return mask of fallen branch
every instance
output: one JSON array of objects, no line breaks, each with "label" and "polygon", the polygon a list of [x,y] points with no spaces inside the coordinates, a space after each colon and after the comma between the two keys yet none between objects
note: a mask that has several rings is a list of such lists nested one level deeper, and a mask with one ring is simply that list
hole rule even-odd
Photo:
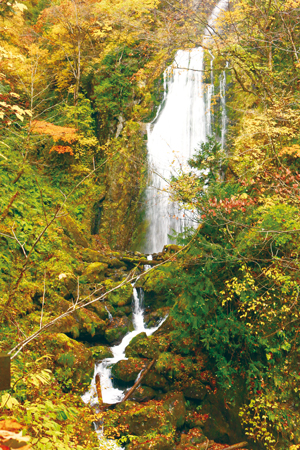
[{"label": "fallen branch", "polygon": [[248,442],[243,442],[236,444],[225,448],[222,450],[233,450],[240,449],[248,445]]},{"label": "fallen branch", "polygon": [[140,375],[138,379],[133,386],[126,394],[124,398],[122,399],[120,403],[125,402],[131,395],[136,389],[139,385],[144,377],[150,370],[155,363],[156,362],[156,358],[154,359],[153,359],[147,367]]}]

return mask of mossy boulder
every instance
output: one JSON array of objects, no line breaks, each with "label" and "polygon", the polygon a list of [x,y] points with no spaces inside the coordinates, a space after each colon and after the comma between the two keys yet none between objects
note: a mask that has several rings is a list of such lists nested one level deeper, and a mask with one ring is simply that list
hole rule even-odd
[{"label": "mossy boulder", "polygon": [[160,308],[153,310],[155,311],[147,312],[145,315],[145,324],[146,324],[148,328],[157,327],[162,320],[168,315],[170,311],[170,307],[162,307]]},{"label": "mossy boulder", "polygon": [[91,304],[86,307],[89,310],[91,310],[96,313],[98,317],[103,320],[107,320],[109,318],[109,314],[108,311],[112,308],[110,307],[106,309],[105,306],[107,306],[103,303],[98,301]]},{"label": "mossy boulder", "polygon": [[211,447],[210,443],[207,437],[205,436],[204,435],[202,431],[197,428],[196,428],[189,430],[188,434],[183,434],[181,438],[180,444],[176,447],[178,449],[176,450],[181,450],[194,449],[192,448],[203,450],[207,449]]},{"label": "mossy boulder", "polygon": [[105,331],[105,337],[107,341],[110,345],[115,345],[121,342],[122,339],[127,333],[130,329],[131,324],[129,320],[126,316],[121,316],[123,317],[114,317],[110,322],[107,327]]},{"label": "mossy boulder", "polygon": [[190,399],[203,400],[207,394],[207,390],[205,386],[198,380],[193,380],[189,381],[189,386],[185,388],[183,392],[185,397]]},{"label": "mossy boulder", "polygon": [[107,327],[107,323],[103,320],[99,318],[97,314],[92,311],[85,308],[83,308],[75,311],[73,314],[79,324],[79,332],[81,337],[84,337],[86,335],[90,335],[91,337],[98,336],[104,336],[105,331]]},{"label": "mossy boulder", "polygon": [[75,220],[68,214],[60,216],[59,220],[67,236],[71,238],[77,245],[88,248],[89,244],[83,233],[80,229]]},{"label": "mossy boulder", "polygon": [[105,277],[105,270],[108,268],[107,264],[99,262],[94,262],[88,265],[88,266],[83,273],[83,276],[91,283],[104,281]]},{"label": "mossy boulder", "polygon": [[127,427],[129,434],[139,436],[144,436],[152,432],[155,432],[159,434],[168,434],[175,431],[172,419],[171,413],[162,408],[161,402],[152,400],[145,404],[139,404],[133,408],[125,412],[119,416],[119,423]]},{"label": "mossy boulder", "polygon": [[[132,300],[133,292],[133,288],[130,283],[127,283],[122,286],[114,291],[109,293],[107,297],[107,301],[113,306],[115,307],[119,307],[131,304]],[[106,280],[104,284],[105,287],[107,292],[114,288],[118,286],[119,282],[114,282],[111,280]]]},{"label": "mossy boulder", "polygon": [[153,437],[146,437],[143,439],[133,440],[127,447],[126,445],[126,450],[175,450],[175,445],[174,438],[171,434],[169,435],[157,435]]},{"label": "mossy boulder", "polygon": [[175,379],[184,382],[188,376],[192,373],[193,369],[193,361],[189,358],[185,358],[180,355],[175,354],[170,352],[165,352],[160,354],[155,366],[156,370],[164,375],[168,380],[172,381]]},{"label": "mossy boulder", "polygon": [[77,279],[74,274],[70,272],[65,272],[67,273],[61,273],[58,275],[59,285],[61,295],[67,297],[67,296],[71,296],[75,297],[77,292],[78,287],[78,283]]},{"label": "mossy boulder", "polygon": [[130,358],[127,360],[121,360],[114,365],[112,369],[112,375],[119,380],[126,382],[131,382],[135,380],[142,369],[143,369],[147,366],[147,362],[145,359],[135,358]]},{"label": "mossy boulder", "polygon": [[165,350],[168,346],[167,340],[162,338],[157,338],[154,336],[147,337],[146,333],[141,333],[135,337],[129,344],[126,349],[125,353],[126,357],[132,356],[133,357],[144,357],[150,359],[157,358],[160,352]]},{"label": "mossy boulder", "polygon": [[83,261],[91,263],[94,262],[99,262],[106,263],[108,262],[108,258],[100,253],[100,252],[93,250],[89,248],[86,248],[81,251],[81,257]]},{"label": "mossy boulder", "polygon": [[166,394],[162,400],[163,400],[163,408],[171,414],[173,424],[177,427],[182,427],[185,422],[186,410],[185,403],[185,399],[181,391],[177,393],[175,392],[176,393],[172,393]]},{"label": "mossy boulder", "polygon": [[151,387],[155,389],[161,390],[165,392],[169,390],[169,386],[168,382],[164,376],[158,373],[153,370],[151,371],[150,369],[150,372],[146,374],[144,378],[143,379],[143,383],[146,385]]},{"label": "mossy boulder", "polygon": [[74,340],[62,333],[48,333],[40,336],[39,341],[38,339],[40,350],[45,354],[51,354],[52,358],[49,363],[49,367],[53,370],[54,374],[57,379],[65,388],[70,389],[74,386],[78,387],[81,385],[85,390],[90,382],[94,371],[94,362],[92,352],[81,343]]},{"label": "mossy boulder", "polygon": [[93,356],[96,361],[100,361],[107,358],[113,358],[113,354],[110,348],[105,346],[95,346],[90,348],[91,352],[92,352]]},{"label": "mossy boulder", "polygon": [[134,392],[133,392],[129,398],[131,400],[138,402],[145,402],[150,400],[155,397],[156,393],[153,389],[147,386],[140,385]]},{"label": "mossy boulder", "polygon": [[195,411],[188,411],[186,414],[185,422],[188,427],[191,428],[203,428],[207,419],[209,418],[208,414],[202,414],[198,413]]}]

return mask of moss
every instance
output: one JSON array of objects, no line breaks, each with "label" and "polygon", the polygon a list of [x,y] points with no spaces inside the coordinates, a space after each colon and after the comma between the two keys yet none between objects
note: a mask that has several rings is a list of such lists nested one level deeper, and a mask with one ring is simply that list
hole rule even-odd
[{"label": "moss", "polygon": [[93,375],[94,367],[92,352],[81,343],[74,340],[62,333],[48,333],[41,336],[38,341],[40,349],[45,353],[52,355],[52,358],[49,363],[49,367],[53,370],[54,374],[57,379],[64,387],[64,388],[71,389],[75,386],[77,387],[89,384]]},{"label": "moss", "polygon": [[163,400],[163,408],[170,413],[172,417],[172,421],[176,427],[182,427],[185,421],[186,412],[185,403],[185,399],[181,391],[180,393],[176,393],[166,394],[166,395]]},{"label": "moss", "polygon": [[125,316],[121,316],[123,317],[114,317],[112,321],[109,324],[106,330],[105,331],[105,337],[108,343],[111,344],[116,344],[120,342],[121,340],[127,333],[129,331],[130,325],[129,319]]},{"label": "moss", "polygon": [[153,389],[147,386],[139,386],[132,394],[130,397],[130,401],[131,400],[139,402],[145,402],[150,400],[155,397],[156,393]]},{"label": "moss", "polygon": [[151,387],[155,389],[162,389],[163,391],[167,391],[169,390],[169,386],[168,382],[165,377],[158,373],[154,371],[149,371],[151,372],[147,373],[143,379],[143,383],[146,385]]},{"label": "moss", "polygon": [[[146,333],[141,333],[133,339],[127,347],[125,353],[126,357],[132,356],[136,356],[143,357],[151,359],[157,358],[160,352],[166,348],[166,344],[161,342],[160,342],[159,338],[153,336],[147,337]],[[135,338],[139,337],[139,339]]]},{"label": "moss", "polygon": [[60,216],[59,220],[66,234],[72,239],[80,246],[85,247],[89,247],[89,244],[87,240],[78,226],[74,219],[68,214],[66,215]]},{"label": "moss", "polygon": [[[116,290],[108,294],[107,298],[108,302],[112,304],[114,306],[122,306],[129,305],[132,301],[133,292],[133,288],[130,283],[127,283]],[[106,289],[106,291],[108,291],[119,285],[121,283],[110,281],[112,280],[106,280],[104,284]]]},{"label": "moss", "polygon": [[95,346],[90,349],[93,355],[93,358],[98,361],[100,361],[107,358],[112,358],[113,356],[113,354],[109,347],[103,346]]},{"label": "moss", "polygon": [[132,441],[132,443],[127,446],[126,445],[126,450],[137,450],[135,449],[144,450],[174,450],[175,446],[174,439],[172,435],[157,435],[154,437],[145,437],[147,438]]},{"label": "moss", "polygon": [[104,280],[105,278],[105,270],[107,269],[108,265],[104,263],[99,262],[95,262],[90,264],[89,264],[85,271],[83,272],[83,276],[85,276],[89,282],[100,282]]},{"label": "moss", "polygon": [[147,363],[144,359],[136,358],[130,358],[127,360],[122,360],[115,364],[112,369],[112,375],[119,380],[126,382],[136,381],[135,380],[142,369],[146,367]]},{"label": "moss", "polygon": [[185,388],[183,392],[185,396],[186,397],[191,399],[202,400],[204,399],[207,393],[207,390],[205,386],[198,380],[191,380],[189,383],[188,387]]}]

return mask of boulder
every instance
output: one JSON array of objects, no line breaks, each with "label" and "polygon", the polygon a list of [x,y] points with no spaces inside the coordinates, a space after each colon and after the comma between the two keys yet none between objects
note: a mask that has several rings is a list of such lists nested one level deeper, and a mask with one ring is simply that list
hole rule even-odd
[{"label": "boulder", "polygon": [[125,316],[121,316],[123,317],[114,317],[110,322],[107,327],[105,331],[105,337],[107,341],[110,345],[115,345],[121,342],[121,341],[125,335],[126,335],[130,328],[130,323],[129,319]]},{"label": "boulder", "polygon": [[[119,307],[131,304],[132,300],[133,292],[133,288],[130,283],[126,283],[126,284],[122,286],[114,291],[109,293],[107,296],[107,300],[111,305],[115,307]],[[118,286],[119,284],[118,282],[114,282],[110,280],[106,280],[104,284],[107,292],[114,288]]]},{"label": "boulder", "polygon": [[74,340],[62,333],[47,333],[40,336],[38,340],[40,349],[45,354],[51,354],[52,358],[49,362],[49,366],[53,371],[56,378],[63,386],[66,390],[71,390],[74,386],[78,387],[81,385],[85,390],[90,383],[94,370],[94,362],[92,352],[81,343]]},{"label": "boulder", "polygon": [[107,264],[99,262],[90,263],[83,273],[83,275],[90,283],[99,282],[103,281],[105,278],[105,270],[108,268]]},{"label": "boulder", "polygon": [[77,245],[81,246],[86,248],[89,247],[89,244],[83,233],[79,228],[77,224],[73,218],[68,214],[60,216],[59,220],[63,228],[66,235],[76,242]]},{"label": "boulder", "polygon": [[130,358],[127,360],[121,360],[114,365],[112,369],[112,375],[119,380],[126,382],[130,382],[135,381],[139,373],[143,369],[147,366],[147,361],[144,359],[134,358]]},{"label": "boulder", "polygon": [[190,450],[195,449],[202,450],[206,450],[212,447],[215,443],[216,442],[211,441],[205,436],[203,435],[202,431],[197,428],[196,428],[189,430],[188,434],[182,434],[180,444],[175,448],[178,450]]},{"label": "boulder", "polygon": [[169,385],[166,379],[162,375],[158,373],[153,370],[151,371],[150,369],[150,372],[146,374],[144,378],[143,379],[143,383],[146,385],[151,387],[155,389],[161,389],[166,392],[169,388]]},{"label": "boulder", "polygon": [[129,434],[137,436],[144,436],[150,433],[164,434],[168,434],[175,431],[175,429],[171,419],[171,414],[162,408],[161,403],[153,400],[144,405],[142,404],[129,410],[128,410],[119,417],[119,423],[127,428]]},{"label": "boulder", "polygon": [[157,435],[154,437],[148,438],[148,437],[144,439],[134,440],[127,446],[126,445],[126,450],[173,450],[176,448],[173,437],[169,435]]},{"label": "boulder", "polygon": [[95,346],[90,348],[91,352],[92,352],[93,356],[96,361],[100,361],[107,358],[113,358],[113,354],[110,348],[105,346]]},{"label": "boulder", "polygon": [[168,346],[167,340],[163,338],[158,338],[154,336],[147,337],[146,333],[141,333],[134,338],[133,338],[127,347],[125,353],[126,357],[132,356],[135,357],[144,357],[150,359],[157,358],[160,352],[165,350]]},{"label": "boulder", "polygon": [[190,381],[189,386],[185,388],[183,392],[185,397],[190,399],[203,400],[207,394],[207,390],[205,386],[198,380],[194,380]]},{"label": "boulder", "polygon": [[162,398],[163,404],[163,408],[170,413],[172,420],[173,424],[177,427],[182,427],[185,422],[186,411],[185,404],[185,399],[182,392],[175,393],[171,393],[167,394]]},{"label": "boulder", "polygon": [[155,397],[156,394],[154,390],[151,388],[147,386],[139,386],[131,395],[129,398],[130,400],[138,402],[145,402],[150,400]]},{"label": "boulder", "polygon": [[80,309],[76,310],[73,314],[79,325],[79,333],[81,337],[85,337],[86,335],[90,335],[91,337],[98,336],[104,336],[105,331],[107,326],[106,322],[98,317],[97,314],[92,311],[85,308]]}]

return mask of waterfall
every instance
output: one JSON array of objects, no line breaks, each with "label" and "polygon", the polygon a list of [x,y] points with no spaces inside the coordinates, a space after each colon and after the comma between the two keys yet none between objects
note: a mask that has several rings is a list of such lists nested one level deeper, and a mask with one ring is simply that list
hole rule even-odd
[{"label": "waterfall", "polygon": [[[165,90],[163,106],[155,120],[148,127],[148,159],[151,182],[146,192],[146,218],[148,226],[144,251],[150,253],[161,251],[164,245],[170,243],[168,235],[172,234],[172,229],[176,232],[182,232],[185,226],[191,226],[196,218],[182,209],[179,204],[170,201],[168,190],[168,180],[174,175],[187,168],[187,162],[201,143],[206,141],[207,135],[211,134],[211,100],[213,93],[213,79],[208,87],[207,98],[205,103],[205,87],[202,80],[204,64],[204,53],[202,48],[196,48],[191,50],[184,51],[180,50],[176,54],[174,63],[164,72]],[[226,8],[229,0],[221,0],[213,10],[203,37],[206,45],[210,43],[213,29],[216,25],[216,20],[220,12]],[[211,74],[213,69],[213,57],[211,63]]]},{"label": "waterfall", "polygon": [[[170,242],[168,236],[172,231],[181,232],[185,226],[192,226],[193,218],[177,204],[170,202],[168,191],[168,182],[172,175],[180,174],[180,171],[188,168],[187,162],[197,148],[207,137],[212,131],[211,100],[214,92],[213,79],[213,56],[211,60],[211,83],[208,87],[206,96],[202,79],[204,64],[202,48],[196,48],[188,51],[179,50],[176,54],[175,61],[164,73],[164,99],[153,122],[148,125],[148,144],[149,166],[151,181],[146,193],[148,229],[147,234],[145,252],[150,253],[161,251],[164,245]],[[165,319],[156,327],[147,329],[144,322],[144,310],[143,291],[133,288],[133,322],[134,330],[126,335],[120,344],[111,348],[114,357],[104,360],[96,366],[90,389],[82,398],[87,403],[96,406],[98,402],[95,381],[96,374],[100,374],[103,403],[113,404],[121,401],[125,395],[124,391],[114,387],[112,382],[111,371],[112,366],[121,360],[127,359],[125,355],[125,349],[133,338],[143,331],[149,336],[161,326]],[[211,33],[210,29],[214,26],[219,13],[226,8],[228,0],[221,0],[213,10],[206,30],[203,39],[209,42]],[[222,146],[225,141],[226,122],[225,93],[226,76],[224,72],[220,85],[220,93],[222,105]],[[103,437],[103,430],[97,429],[101,449],[121,449],[116,443]],[[149,254],[148,261],[153,258]]]}]

